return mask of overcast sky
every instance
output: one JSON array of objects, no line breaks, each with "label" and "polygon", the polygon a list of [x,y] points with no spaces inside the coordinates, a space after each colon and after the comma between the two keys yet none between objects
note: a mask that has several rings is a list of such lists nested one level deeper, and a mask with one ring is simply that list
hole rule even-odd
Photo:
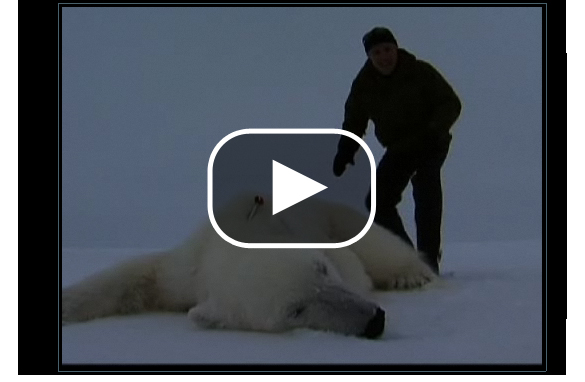
[{"label": "overcast sky", "polygon": [[[176,245],[206,218],[206,183],[208,158],[215,145],[230,132],[246,128],[341,128],[343,106],[352,81],[365,59],[360,37],[374,26],[390,27],[402,47],[438,68],[453,86],[463,102],[463,112],[455,127],[451,151],[444,167],[445,214],[444,239],[449,242],[529,239],[540,238],[542,230],[542,13],[539,7],[442,7],[384,8],[371,7],[243,8],[176,7],[116,8],[64,7],[62,13],[62,235],[64,247],[126,247],[163,248]],[[401,211],[412,234],[412,207],[408,188]],[[366,140],[378,160],[383,153],[370,127]]]}]

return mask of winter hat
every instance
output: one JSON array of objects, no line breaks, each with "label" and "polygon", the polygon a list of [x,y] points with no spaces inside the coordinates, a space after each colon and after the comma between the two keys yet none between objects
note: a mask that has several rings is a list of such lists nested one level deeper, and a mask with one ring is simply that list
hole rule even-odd
[{"label": "winter hat", "polygon": [[396,40],[394,36],[391,31],[386,28],[382,27],[375,27],[370,31],[365,34],[362,39],[365,50],[367,54],[371,48],[376,45],[380,43],[390,42],[398,45]]}]

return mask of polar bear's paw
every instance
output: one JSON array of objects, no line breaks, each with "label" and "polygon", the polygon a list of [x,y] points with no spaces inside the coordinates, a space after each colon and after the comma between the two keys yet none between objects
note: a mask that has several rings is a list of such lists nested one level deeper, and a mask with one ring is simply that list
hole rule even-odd
[{"label": "polar bear's paw", "polygon": [[375,285],[376,289],[387,290],[408,290],[420,288],[433,281],[436,277],[429,269],[429,271],[421,270],[420,272],[410,273],[401,273],[389,274],[383,279],[376,282]]},{"label": "polar bear's paw", "polygon": [[218,315],[214,313],[210,306],[207,304],[201,304],[191,308],[188,312],[188,318],[192,321],[198,326],[202,328],[211,329],[222,328],[223,326],[222,322]]},{"label": "polar bear's paw", "polygon": [[406,276],[399,275],[395,277],[389,277],[386,283],[385,289],[392,290],[406,290],[420,288],[430,282],[431,280],[430,278],[422,274],[417,276]]},{"label": "polar bear's paw", "polygon": [[62,294],[61,307],[61,322],[63,326],[72,323],[90,320],[92,317],[91,307],[86,306],[83,294],[78,293],[74,290],[70,289],[65,289]]},{"label": "polar bear's paw", "polygon": [[61,325],[63,326],[71,323],[76,321],[74,312],[75,310],[72,306],[72,301],[69,299],[65,299],[65,297],[62,301],[61,316]]}]

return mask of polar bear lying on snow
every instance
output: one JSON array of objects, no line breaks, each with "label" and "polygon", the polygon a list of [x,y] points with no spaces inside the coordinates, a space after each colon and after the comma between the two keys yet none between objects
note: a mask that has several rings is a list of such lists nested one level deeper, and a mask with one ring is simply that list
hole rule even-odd
[{"label": "polar bear lying on snow", "polygon": [[[350,246],[338,249],[247,249],[234,246],[223,240],[210,224],[206,224],[181,245],[173,249],[136,258],[96,274],[62,291],[62,323],[85,321],[101,317],[150,311],[184,311],[197,325],[208,328],[221,328],[275,332],[298,328],[311,328],[373,338],[380,336],[384,330],[385,318],[384,311],[367,297],[372,289],[388,290],[417,288],[433,280],[437,277],[410,246],[388,231],[374,224],[363,238]],[[253,194],[237,198],[215,217],[221,228],[236,230],[252,240],[261,238],[265,242],[283,242],[305,230],[323,242],[340,242],[350,239],[356,232],[355,227],[364,227],[367,217],[348,207],[311,198],[300,203],[306,206],[303,213],[272,215],[271,199],[264,198],[264,204],[256,209]],[[251,206],[256,214],[251,216]]]}]

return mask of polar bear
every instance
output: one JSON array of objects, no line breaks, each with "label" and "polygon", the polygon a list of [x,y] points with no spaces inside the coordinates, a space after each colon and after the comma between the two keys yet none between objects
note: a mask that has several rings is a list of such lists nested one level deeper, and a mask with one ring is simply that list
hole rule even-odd
[{"label": "polar bear", "polygon": [[[105,270],[62,290],[62,323],[80,322],[107,316],[154,311],[182,311],[200,327],[280,332],[296,328],[310,328],[372,338],[380,337],[384,329],[385,313],[369,296],[372,289],[388,290],[417,288],[435,280],[436,276],[413,248],[385,229],[374,224],[362,239],[347,247],[336,249],[248,249],[235,246],[222,239],[208,222],[183,243],[172,250],[141,256]],[[258,239],[265,242],[288,242],[300,235],[313,237],[322,242],[338,242],[348,240],[365,225],[367,217],[352,208],[313,197],[303,202],[306,207],[295,212],[272,215],[271,199],[251,194],[242,194],[224,207],[215,217],[224,232],[235,232],[251,241]]]}]

